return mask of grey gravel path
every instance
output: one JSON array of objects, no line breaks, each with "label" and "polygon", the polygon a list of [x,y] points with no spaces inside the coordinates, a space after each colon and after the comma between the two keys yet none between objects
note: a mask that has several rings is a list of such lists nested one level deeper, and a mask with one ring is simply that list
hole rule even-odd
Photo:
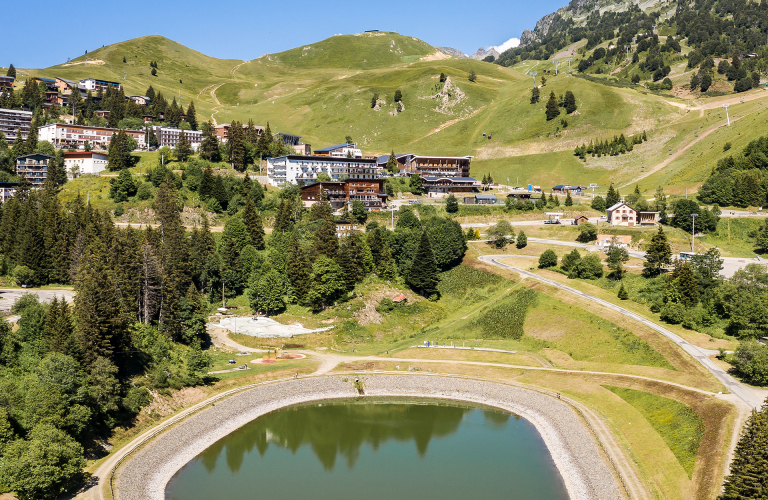
[{"label": "grey gravel path", "polygon": [[[610,500],[623,498],[617,478],[592,434],[581,417],[566,403],[541,393],[514,386],[477,380],[425,375],[376,375],[359,375],[367,396],[382,396],[453,399],[494,406],[522,416],[534,424],[545,442],[573,500]],[[232,396],[189,417],[157,437],[135,453],[119,470],[116,481],[116,500],[163,500],[167,483],[178,470],[200,453],[220,439],[259,416],[282,407],[315,400],[357,397],[351,375],[318,376],[266,384]]]}]

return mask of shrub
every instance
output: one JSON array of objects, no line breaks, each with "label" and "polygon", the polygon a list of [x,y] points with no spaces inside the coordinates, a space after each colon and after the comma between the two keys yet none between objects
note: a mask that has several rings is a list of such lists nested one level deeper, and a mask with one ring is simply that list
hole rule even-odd
[{"label": "shrub", "polygon": [[557,256],[553,250],[548,249],[544,252],[543,252],[539,258],[538,265],[539,263],[539,268],[546,268],[553,267],[557,265]]},{"label": "shrub", "polygon": [[579,226],[579,234],[576,240],[583,243],[588,243],[597,240],[597,227],[590,223],[584,223]]},{"label": "shrub", "polygon": [[753,383],[759,385],[768,385],[768,346],[761,344],[754,340],[748,340],[740,343],[734,354],[730,359],[733,364],[740,373]]},{"label": "shrub", "polygon": [[117,204],[114,210],[114,215],[115,217],[119,217],[123,215],[125,211],[124,212],[124,208],[122,204]]},{"label": "shrub", "polygon": [[144,201],[152,198],[152,183],[145,182],[140,185],[136,193],[136,196],[139,200]]},{"label": "shrub", "polygon": [[523,248],[528,245],[527,244],[527,237],[523,231],[524,230],[520,230],[516,240],[516,247],[519,249]]},{"label": "shrub", "polygon": [[669,303],[661,308],[660,314],[660,318],[664,321],[670,324],[679,324],[683,322],[685,318],[685,309],[683,305],[678,303]]},{"label": "shrub", "polygon": [[34,285],[35,272],[26,266],[20,265],[14,268],[13,272],[13,276],[15,280],[18,285]]},{"label": "shrub", "polygon": [[579,250],[575,249],[569,253],[564,256],[561,262],[561,267],[564,271],[568,272],[580,261],[581,257]]},{"label": "shrub", "polygon": [[133,413],[137,413],[144,407],[148,405],[152,402],[153,398],[150,392],[145,387],[131,387],[123,401],[123,406]]},{"label": "shrub", "polygon": [[602,262],[599,255],[595,253],[589,253],[578,261],[570,272],[569,277],[574,277],[584,279],[599,279],[603,274]]}]

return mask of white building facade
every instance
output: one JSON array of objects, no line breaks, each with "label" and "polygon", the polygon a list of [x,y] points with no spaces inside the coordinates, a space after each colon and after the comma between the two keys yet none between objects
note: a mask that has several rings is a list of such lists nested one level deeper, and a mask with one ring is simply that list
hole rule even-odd
[{"label": "white building facade", "polygon": [[[158,140],[160,147],[167,146],[173,149],[177,146],[180,139],[182,130],[177,128],[154,126],[153,130]],[[197,152],[202,140],[202,131],[184,130],[184,134],[189,141],[192,149]]]},{"label": "white building facade", "polygon": [[89,174],[99,174],[107,168],[108,161],[108,157],[107,153],[97,152],[65,152],[65,168],[69,177],[72,178],[82,175]]},{"label": "white building facade", "polygon": [[377,164],[375,159],[337,158],[326,156],[311,156],[289,155],[280,157],[267,159],[267,175],[270,185],[279,187],[287,182],[293,184],[303,184],[316,181],[319,174],[324,173],[328,175],[332,181],[342,181],[347,178],[354,179],[377,179],[382,169]]},{"label": "white building facade", "polygon": [[[82,149],[87,141],[92,148],[107,149],[111,140],[113,134],[119,132],[118,129],[56,123],[44,126],[38,128],[38,140],[51,142],[56,148],[67,149],[65,148]],[[125,130],[124,132],[135,139],[139,149],[144,149],[146,145],[145,138],[145,132],[141,130]]]}]

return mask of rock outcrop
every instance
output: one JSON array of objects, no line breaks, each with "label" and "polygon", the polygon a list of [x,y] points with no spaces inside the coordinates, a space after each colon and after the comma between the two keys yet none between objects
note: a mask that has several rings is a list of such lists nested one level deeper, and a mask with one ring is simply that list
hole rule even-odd
[{"label": "rock outcrop", "polygon": [[468,56],[462,52],[460,50],[448,47],[436,47],[436,49],[445,54],[456,57],[461,58],[467,58]]},{"label": "rock outcrop", "polygon": [[469,56],[470,59],[481,60],[486,58],[487,56],[492,55],[494,59],[498,59],[500,55],[498,51],[494,47],[487,51],[481,46],[476,52]]}]

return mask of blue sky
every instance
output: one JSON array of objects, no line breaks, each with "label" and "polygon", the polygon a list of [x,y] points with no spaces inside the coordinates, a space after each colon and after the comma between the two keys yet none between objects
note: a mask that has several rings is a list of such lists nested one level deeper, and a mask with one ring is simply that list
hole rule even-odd
[{"label": "blue sky", "polygon": [[32,3],[7,1],[3,8],[4,18],[20,20],[27,26],[24,36],[10,36],[0,47],[0,67],[13,63],[16,67],[35,68],[51,66],[100,47],[140,36],[159,34],[213,57],[249,60],[264,54],[277,52],[321,40],[336,34],[350,34],[372,29],[387,30],[418,37],[435,46],[445,45],[470,53],[481,47],[497,46],[533,27],[541,17],[567,4],[567,0],[511,1],[486,4],[451,0],[435,1],[386,0],[377,2],[342,0],[321,1],[313,0],[239,2],[230,0],[172,2],[139,0],[131,2],[101,2],[91,5],[66,3],[39,0]]}]

